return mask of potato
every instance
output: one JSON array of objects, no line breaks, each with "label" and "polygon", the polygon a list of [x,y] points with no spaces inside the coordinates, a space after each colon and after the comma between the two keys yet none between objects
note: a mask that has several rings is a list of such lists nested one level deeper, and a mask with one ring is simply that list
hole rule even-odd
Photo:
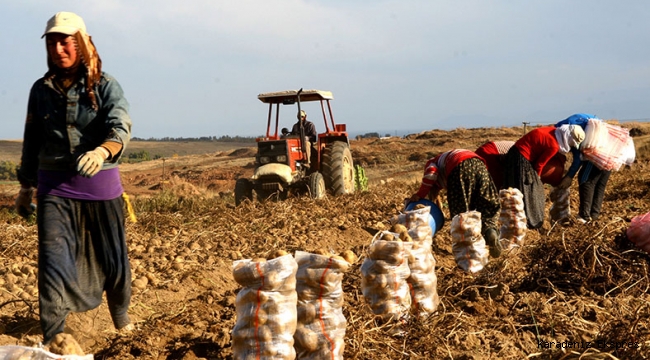
[{"label": "potato", "polygon": [[269,294],[265,291],[257,291],[249,289],[242,289],[238,294],[236,298],[236,306],[242,306],[246,304],[253,304],[253,305],[258,303],[263,304],[269,300]]},{"label": "potato", "polygon": [[274,250],[269,253],[268,258],[273,259],[290,254],[287,251],[279,249],[275,250]]},{"label": "potato", "polygon": [[390,233],[383,233],[381,236],[380,240],[382,240],[391,241],[395,239],[394,235]]},{"label": "potato", "polygon": [[412,242],[412,239],[407,229],[404,227],[399,233],[399,239],[400,239],[404,242]]},{"label": "potato", "polygon": [[249,326],[254,327],[256,323],[260,326],[267,324],[268,320],[268,313],[263,309],[252,308],[253,311],[247,312],[245,316],[240,319],[243,323],[249,324]]},{"label": "potato", "polygon": [[142,290],[146,289],[147,286],[149,281],[148,278],[143,276],[144,277],[141,277],[132,281],[132,286],[138,289]]},{"label": "potato", "polygon": [[406,223],[412,223],[418,220],[418,216],[417,213],[413,212],[408,212],[410,213],[406,214]]},{"label": "potato", "polygon": [[85,355],[85,353],[77,342],[72,335],[63,333],[58,333],[54,338],[50,344],[50,352],[61,355]]},{"label": "potato", "polygon": [[333,269],[344,271],[344,272],[348,270],[350,264],[346,259],[341,256],[337,255],[334,255],[330,258],[333,260],[330,265],[330,268]]},{"label": "potato", "polygon": [[317,310],[315,305],[309,302],[300,302],[297,307],[297,314],[298,322],[304,324],[309,324],[315,321],[317,313]]},{"label": "potato", "polygon": [[233,276],[235,281],[241,285],[246,286],[259,281],[259,275],[255,266],[252,264],[245,262],[240,262],[235,265],[233,269]]},{"label": "potato", "polygon": [[357,262],[358,260],[358,256],[351,250],[345,250],[339,255],[346,261],[351,264],[353,264]]},{"label": "potato", "polygon": [[306,351],[311,352],[316,351],[319,347],[318,334],[315,332],[304,326],[298,326],[294,335],[294,339],[296,340],[296,345]]},{"label": "potato", "polygon": [[271,291],[286,291],[295,290],[296,286],[296,278],[292,276],[287,277],[286,274],[283,274],[276,271],[269,271],[264,274],[264,285],[263,289]]},{"label": "potato", "polygon": [[418,204],[414,206],[414,210],[424,209],[426,206],[422,204]]},{"label": "potato", "polygon": [[314,254],[328,256],[332,255],[330,253],[330,252],[322,248],[320,249],[316,249],[318,250],[313,251]]},{"label": "potato", "polygon": [[261,258],[256,258],[252,260],[252,262],[259,263],[263,263],[267,261],[267,259],[265,258],[259,257]]},{"label": "potato", "polygon": [[329,257],[332,255],[328,253],[324,255],[312,253],[308,256],[301,257],[301,258],[298,262],[299,267],[322,268],[328,266],[329,262]]},{"label": "potato", "polygon": [[400,234],[400,233],[408,231],[408,229],[403,225],[399,223],[397,223],[392,226],[390,231],[396,233]]},{"label": "potato", "polygon": [[305,268],[301,269],[301,273],[300,278],[303,284],[309,287],[320,288],[321,282],[323,282],[327,279],[323,279],[323,273],[325,269],[321,268],[319,269]]},{"label": "potato", "polygon": [[232,338],[234,343],[244,343],[246,340],[255,338],[255,329],[251,327],[244,327],[242,328],[237,328],[233,329],[232,334]]}]

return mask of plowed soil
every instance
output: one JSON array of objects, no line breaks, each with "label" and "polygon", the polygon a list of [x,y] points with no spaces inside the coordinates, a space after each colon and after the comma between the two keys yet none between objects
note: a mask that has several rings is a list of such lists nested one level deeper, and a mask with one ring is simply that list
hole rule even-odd
[{"label": "plowed soil", "polygon": [[[438,312],[425,319],[411,320],[403,336],[393,336],[377,322],[361,292],[360,268],[374,233],[387,227],[388,220],[403,211],[403,200],[417,189],[425,160],[451,148],[474,149],[487,140],[516,140],[523,132],[523,128],[500,128],[435,130],[400,138],[352,140],[351,145],[354,161],[365,168],[370,190],[317,201],[302,195],[281,201],[252,202],[235,207],[232,192],[236,178],[252,176],[255,148],[243,148],[121,165],[122,179],[138,220],[126,224],[134,287],[130,313],[137,329],[124,335],[114,331],[105,302],[97,310],[69,315],[65,330],[74,336],[86,352],[100,359],[232,359],[231,331],[235,323],[235,298],[240,287],[232,277],[233,260],[266,256],[271,250],[302,251],[327,250],[334,254],[351,248],[360,258],[343,277],[345,300],[343,310],[347,320],[345,359],[646,359],[650,354],[650,256],[627,239],[626,232],[632,218],[650,211],[649,125],[641,124],[622,124],[634,129],[637,159],[634,164],[613,173],[608,184],[601,219],[592,223],[562,226],[547,219],[542,229],[527,232],[524,246],[491,262],[475,275],[458,268],[452,255],[449,212],[445,206],[446,222],[435,236],[433,248],[441,302]],[[13,212],[13,200],[18,189],[15,183],[1,185],[0,196],[0,288],[0,345],[35,345],[41,341],[37,290],[37,232],[35,221],[22,219]],[[577,215],[578,193],[575,181],[571,189],[571,213]]]}]

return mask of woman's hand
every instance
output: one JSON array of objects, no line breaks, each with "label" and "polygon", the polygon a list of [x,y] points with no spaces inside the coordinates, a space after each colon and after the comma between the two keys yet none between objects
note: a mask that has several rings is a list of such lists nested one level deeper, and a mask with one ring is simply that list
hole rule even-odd
[{"label": "woman's hand", "polygon": [[105,160],[110,156],[110,153],[103,147],[100,146],[95,149],[87,152],[80,156],[78,160],[77,166],[77,170],[82,176],[90,178],[91,177],[98,173],[101,169]]}]

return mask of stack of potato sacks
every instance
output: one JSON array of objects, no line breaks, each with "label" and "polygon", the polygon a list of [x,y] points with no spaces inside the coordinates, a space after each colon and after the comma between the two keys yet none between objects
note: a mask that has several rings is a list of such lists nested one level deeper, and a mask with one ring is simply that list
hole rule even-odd
[{"label": "stack of potato sacks", "polygon": [[342,311],[343,301],[342,279],[349,266],[357,260],[355,254],[349,250],[334,256],[323,250],[312,253],[297,251],[295,258],[282,249],[272,252],[269,256],[272,260],[260,259],[235,261],[233,265],[233,273],[235,280],[243,287],[237,295],[236,304],[237,321],[232,332],[233,359],[276,359],[280,360],[301,359],[343,359],[345,333],[347,322]]},{"label": "stack of potato sacks", "polygon": [[432,252],[433,230],[429,223],[430,207],[419,204],[412,210],[394,217],[390,221],[393,226],[390,230],[399,234],[400,238],[408,242],[406,246],[408,264],[410,271],[410,275],[406,280],[410,288],[413,313],[420,317],[426,317],[436,311],[440,301],[437,290],[437,278],[435,271],[436,262]]},{"label": "stack of potato sacks", "polygon": [[343,297],[342,280],[351,263],[356,261],[354,253],[343,253],[347,258],[325,254],[313,254],[301,251],[297,251],[295,255],[298,266],[298,271],[296,276],[298,297],[297,308],[297,328],[294,336],[297,359],[343,359],[344,347],[344,340],[347,322],[342,312],[344,299]]},{"label": "stack of potato sacks", "polygon": [[562,222],[568,221],[570,214],[570,188],[563,188],[556,187],[551,190],[549,196],[552,202],[550,210],[550,215],[552,220]]},{"label": "stack of potato sacks", "polygon": [[457,265],[465,271],[476,272],[480,271],[488,263],[488,250],[484,239],[482,235],[481,213],[473,210],[453,216],[451,225],[452,249]]},{"label": "stack of potato sacks", "polygon": [[499,190],[499,199],[501,207],[499,221],[501,224],[499,238],[500,243],[503,250],[510,250],[519,246],[523,246],[524,239],[527,229],[527,222],[523,199],[523,195],[519,189],[513,188]]},{"label": "stack of potato sacks", "polygon": [[368,250],[368,254],[361,267],[361,287],[364,298],[368,301],[372,311],[385,324],[389,324],[388,329],[394,335],[399,335],[403,332],[401,326],[408,318],[411,300],[408,284],[406,280],[410,275],[405,244],[400,238],[399,234],[388,231],[380,231],[373,238]]},{"label": "stack of potato sacks", "polygon": [[235,261],[233,265],[233,277],[242,287],[236,298],[236,307],[237,321],[232,332],[232,344],[233,358],[238,360],[261,359],[259,358],[285,360],[295,359],[294,339],[297,323],[297,308],[296,275],[298,268],[296,260],[289,254],[284,255],[268,260],[262,258],[251,260],[250,259]]}]

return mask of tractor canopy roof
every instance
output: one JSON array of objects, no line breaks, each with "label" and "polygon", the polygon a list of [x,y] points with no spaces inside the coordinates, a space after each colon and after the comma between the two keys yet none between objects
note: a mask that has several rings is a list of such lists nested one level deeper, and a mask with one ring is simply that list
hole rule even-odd
[{"label": "tractor canopy roof", "polygon": [[[257,96],[259,100],[265,103],[275,104],[279,103],[287,105],[296,103],[298,91],[296,89],[276,92],[262,93]],[[332,100],[333,96],[330,91],[326,91],[311,89],[313,90],[303,90],[300,94],[300,101],[303,102],[325,100]]]}]

